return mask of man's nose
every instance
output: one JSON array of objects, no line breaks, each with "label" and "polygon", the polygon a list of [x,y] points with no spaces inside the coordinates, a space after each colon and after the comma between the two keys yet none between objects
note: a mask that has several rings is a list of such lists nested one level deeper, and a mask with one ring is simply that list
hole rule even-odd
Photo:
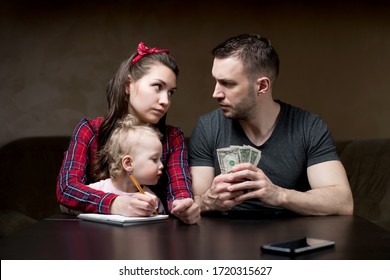
[{"label": "man's nose", "polygon": [[224,96],[224,94],[221,85],[220,87],[218,83],[216,83],[213,94],[212,93],[212,97],[217,99],[219,98],[223,98]]}]

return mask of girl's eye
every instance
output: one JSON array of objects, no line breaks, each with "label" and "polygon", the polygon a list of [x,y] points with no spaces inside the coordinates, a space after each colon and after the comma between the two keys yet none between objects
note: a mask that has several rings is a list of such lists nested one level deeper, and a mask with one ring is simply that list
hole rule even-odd
[{"label": "girl's eye", "polygon": [[168,91],[168,95],[171,96],[175,93],[175,90],[170,90],[172,91]]},{"label": "girl's eye", "polygon": [[153,85],[157,91],[160,91],[162,86],[159,84],[155,84]]}]

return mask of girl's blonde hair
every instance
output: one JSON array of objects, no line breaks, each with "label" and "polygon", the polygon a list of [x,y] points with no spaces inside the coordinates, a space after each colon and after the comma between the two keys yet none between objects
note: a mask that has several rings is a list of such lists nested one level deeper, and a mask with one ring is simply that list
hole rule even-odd
[{"label": "girl's blonde hair", "polygon": [[154,137],[159,140],[161,139],[161,134],[154,128],[151,126],[138,123],[140,122],[133,116],[129,114],[122,120],[118,121],[117,125],[112,134],[108,140],[106,144],[101,151],[101,153],[104,153],[108,160],[109,174],[111,178],[115,178],[119,176],[124,170],[122,164],[122,158],[127,155],[131,155],[134,151],[139,143],[146,137]]}]

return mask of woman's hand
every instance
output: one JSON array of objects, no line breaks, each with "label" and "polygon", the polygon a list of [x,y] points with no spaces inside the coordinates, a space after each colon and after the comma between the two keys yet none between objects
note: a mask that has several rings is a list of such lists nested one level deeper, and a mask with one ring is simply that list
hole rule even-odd
[{"label": "woman's hand", "polygon": [[182,199],[174,200],[172,204],[172,209],[171,213],[177,217],[182,221],[185,223],[189,224],[193,224],[197,223],[200,219],[200,209],[197,203],[196,203],[190,198],[184,198],[186,199]]},{"label": "woman's hand", "polygon": [[112,214],[117,214],[130,217],[135,216],[150,216],[154,214],[158,208],[158,198],[154,195],[147,192],[144,194],[137,193],[131,196],[119,196],[115,198],[111,205],[110,212]]}]

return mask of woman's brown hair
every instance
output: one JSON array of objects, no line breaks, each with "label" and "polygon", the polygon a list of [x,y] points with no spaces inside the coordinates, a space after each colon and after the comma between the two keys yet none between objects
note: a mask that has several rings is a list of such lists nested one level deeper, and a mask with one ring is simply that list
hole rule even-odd
[{"label": "woman's brown hair", "polygon": [[[151,68],[154,64],[159,63],[169,68],[178,76],[179,70],[174,58],[164,52],[153,53],[143,57],[135,63],[132,63],[133,59],[139,54],[136,51],[131,57],[122,62],[114,77],[109,82],[106,89],[106,95],[108,106],[102,123],[99,130],[98,137],[98,159],[96,163],[93,163],[93,176],[96,181],[107,178],[109,177],[108,162],[107,154],[101,153],[104,146],[107,142],[111,134],[117,125],[118,121],[121,121],[129,112],[129,96],[126,92],[126,87],[130,77],[132,81],[137,81],[149,72]],[[162,133],[162,140],[165,139],[166,116],[165,114],[155,126]]]}]

